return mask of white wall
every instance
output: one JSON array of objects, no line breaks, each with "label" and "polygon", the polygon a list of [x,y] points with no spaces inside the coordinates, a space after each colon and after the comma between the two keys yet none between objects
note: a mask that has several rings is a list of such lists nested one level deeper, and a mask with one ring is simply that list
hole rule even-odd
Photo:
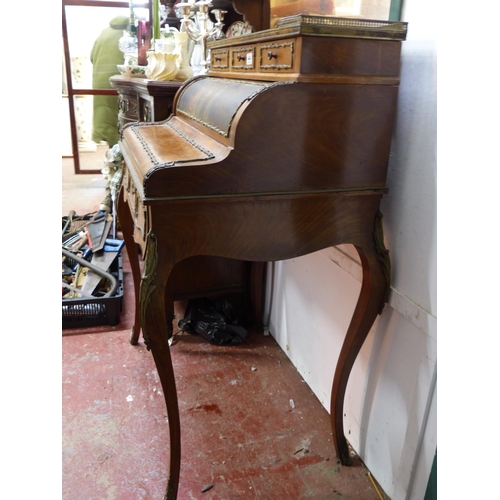
[{"label": "white wall", "polygon": [[[401,80],[396,132],[394,136],[388,175],[389,194],[382,201],[384,232],[392,263],[392,287],[389,303],[376,321],[354,366],[346,392],[345,417],[346,437],[392,500],[423,498],[436,448],[436,248],[436,43],[432,12],[434,4],[429,0],[404,0],[403,20],[409,23],[408,36],[403,45]],[[268,293],[269,329],[324,406],[329,410],[331,385],[338,356],[360,290],[361,270],[354,248],[347,245],[321,251],[314,254],[278,263],[268,268]]]}]

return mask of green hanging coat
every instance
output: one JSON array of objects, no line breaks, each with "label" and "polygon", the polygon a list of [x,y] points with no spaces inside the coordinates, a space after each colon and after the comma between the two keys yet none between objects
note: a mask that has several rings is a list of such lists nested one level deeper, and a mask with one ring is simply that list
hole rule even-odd
[{"label": "green hanging coat", "polygon": [[[117,65],[124,63],[124,55],[118,48],[119,39],[123,36],[123,30],[127,28],[129,20],[126,16],[117,16],[110,21],[109,27],[104,29],[94,43],[90,56],[93,67],[93,89],[104,89],[111,88],[109,77],[118,74]],[[118,117],[118,96],[94,96],[93,103],[93,125],[92,140],[97,143],[105,140],[110,148],[118,142],[119,136],[117,125]]]}]

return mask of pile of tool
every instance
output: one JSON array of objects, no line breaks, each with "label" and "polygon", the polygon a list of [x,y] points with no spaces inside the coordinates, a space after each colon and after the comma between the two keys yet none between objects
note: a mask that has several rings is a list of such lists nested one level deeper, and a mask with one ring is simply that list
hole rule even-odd
[{"label": "pile of tool", "polygon": [[113,216],[103,209],[97,212],[79,216],[73,211],[66,217],[62,217],[62,299],[92,298],[99,297],[105,298],[114,296],[119,285],[118,281],[110,269],[113,264],[117,259],[124,244],[123,240],[108,237],[112,227],[114,236],[116,232]]}]

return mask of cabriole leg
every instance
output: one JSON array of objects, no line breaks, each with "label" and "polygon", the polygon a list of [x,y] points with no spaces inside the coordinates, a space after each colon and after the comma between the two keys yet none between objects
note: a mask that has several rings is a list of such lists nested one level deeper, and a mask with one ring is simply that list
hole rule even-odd
[{"label": "cabriole leg", "polygon": [[135,304],[135,316],[130,339],[131,345],[137,345],[139,339],[141,327],[140,317],[139,296],[140,278],[141,280],[140,271],[139,256],[133,234],[134,228],[133,221],[125,197],[124,187],[122,186],[118,197],[117,208],[117,213],[123,235],[128,256],[130,262],[134,286]]},{"label": "cabriole leg", "polygon": [[388,253],[383,244],[383,238],[381,222],[381,214],[377,213],[373,240],[362,246],[355,246],[361,259],[363,274],[361,292],[340,353],[334,376],[331,398],[331,408],[330,415],[334,444],[337,455],[343,465],[351,465],[352,461],[350,457],[343,426],[344,400],[346,388],[351,370],[362,346],[377,316],[382,310],[388,295],[390,284],[390,263]]},{"label": "cabriole leg", "polygon": [[172,333],[172,323],[174,315],[172,290],[167,285],[169,275],[173,266],[170,266],[159,257],[157,240],[155,234],[151,232],[148,236],[147,249],[143,275],[140,288],[140,310],[144,341],[147,347],[152,353],[162,386],[166,404],[169,428],[170,446],[170,459],[166,493],[163,500],[176,500],[180,473],[181,448],[179,411],[176,387],[174,374],[168,341]]}]

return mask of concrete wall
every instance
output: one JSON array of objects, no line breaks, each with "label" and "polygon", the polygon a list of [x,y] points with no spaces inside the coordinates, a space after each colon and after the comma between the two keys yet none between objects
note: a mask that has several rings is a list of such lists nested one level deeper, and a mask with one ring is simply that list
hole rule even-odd
[{"label": "concrete wall", "polygon": [[[392,285],[389,303],[377,320],[356,362],[347,388],[345,426],[347,438],[392,500],[423,498],[436,448],[436,274],[436,49],[432,2],[428,0],[405,0],[402,20],[409,23],[408,38],[403,44],[401,80],[397,121],[390,161],[388,179],[389,194],[383,199],[382,206],[384,231],[393,266]],[[328,249],[306,256],[269,265],[267,311],[270,331],[324,406],[329,410],[331,385],[338,356],[360,290],[361,270],[355,250],[348,245]]]}]

